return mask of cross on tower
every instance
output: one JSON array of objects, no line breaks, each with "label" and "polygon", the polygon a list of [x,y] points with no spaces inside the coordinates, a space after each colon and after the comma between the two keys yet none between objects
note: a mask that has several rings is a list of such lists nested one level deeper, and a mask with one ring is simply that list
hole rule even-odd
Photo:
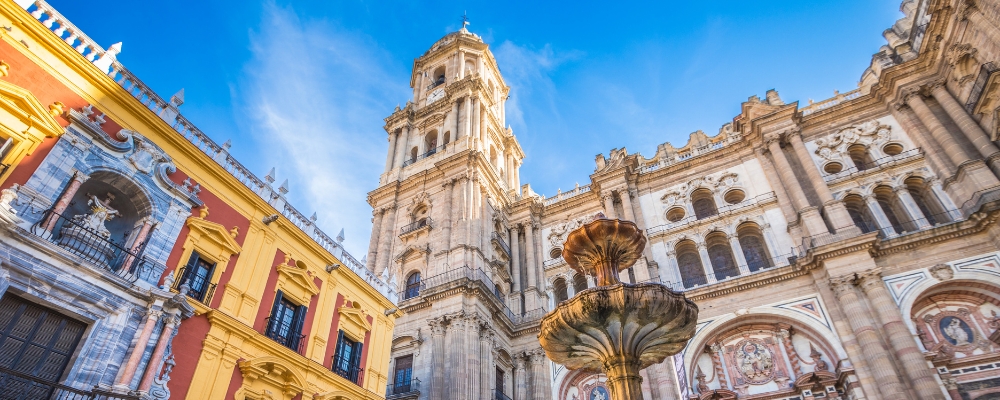
[{"label": "cross on tower", "polygon": [[471,24],[468,19],[467,14],[466,12],[463,12],[462,21],[462,27],[463,31],[467,26]]}]

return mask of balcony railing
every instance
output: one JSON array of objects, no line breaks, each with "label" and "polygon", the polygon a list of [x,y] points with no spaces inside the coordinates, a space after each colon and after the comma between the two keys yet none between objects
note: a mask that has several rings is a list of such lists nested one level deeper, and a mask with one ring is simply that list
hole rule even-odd
[{"label": "balcony railing", "polygon": [[506,253],[508,257],[511,255],[511,249],[501,235],[497,232],[492,232],[492,238],[501,248]]},{"label": "balcony railing", "polygon": [[859,165],[851,164],[839,172],[825,176],[823,181],[830,182],[835,181],[839,179],[868,171],[872,171],[912,159],[923,155],[921,148],[914,148],[892,156],[885,156]]},{"label": "balcony railing", "polygon": [[[752,263],[748,261],[748,267],[752,271],[748,274],[741,274],[738,268],[721,270],[714,270],[715,274],[715,282],[709,282],[708,278],[704,276],[684,277],[678,282],[663,282],[663,284],[675,291],[684,291],[730,281],[738,278],[757,274],[777,268],[783,267],[790,264],[794,264],[797,257],[794,253],[789,253],[782,255],[773,257],[768,260],[757,260]],[[652,279],[645,282],[658,282],[658,279]]]},{"label": "balcony railing", "polygon": [[519,314],[515,313],[507,307],[506,303],[503,299],[497,285],[493,282],[488,273],[480,269],[464,266],[421,280],[420,292],[425,292],[429,289],[465,280],[482,283],[489,291],[494,293],[498,298],[498,303],[500,307],[500,312],[504,314],[514,325],[530,323],[540,320],[545,315],[545,310],[540,308]]},{"label": "balcony railing", "polygon": [[716,213],[699,219],[693,213],[678,221],[652,227],[646,230],[647,234],[651,237],[664,234],[668,232],[673,232],[679,229],[703,223],[706,221],[714,220],[722,216],[729,215],[776,201],[776,196],[774,192],[767,192],[751,198],[745,199],[738,203],[719,206]]},{"label": "balcony railing", "polygon": [[139,400],[139,395],[130,393],[126,394],[114,393],[95,388],[90,391],[77,389],[54,382],[41,379],[9,369],[0,367],[0,386],[1,390],[0,399],[23,399],[76,400],[106,400],[110,399]]},{"label": "balcony railing", "polygon": [[494,392],[494,400],[512,400],[510,397],[503,393],[503,391],[499,389],[495,389]]},{"label": "balcony railing", "polygon": [[271,317],[265,318],[265,325],[267,328],[264,333],[265,336],[301,355],[304,355],[304,346],[307,341],[303,340],[305,335],[289,332],[284,336],[275,330],[271,328]]},{"label": "balcony railing", "polygon": [[[174,289],[179,291],[181,286],[188,284],[189,291],[187,292],[187,296],[203,304],[208,305],[211,303],[217,284],[215,283],[205,283],[202,287],[198,288],[192,287],[190,284],[189,279],[178,279],[173,286]],[[180,277],[184,277],[185,275],[186,266],[179,269],[176,276]]]},{"label": "balcony railing", "polygon": [[363,375],[364,371],[357,365],[351,365],[346,368],[341,368],[342,360],[334,356],[332,372],[342,377],[359,386],[361,386],[363,381]]},{"label": "balcony railing", "polygon": [[412,378],[407,381],[394,382],[387,385],[386,396],[392,398],[399,397],[404,397],[410,395],[419,395],[420,380],[416,378]]},{"label": "balcony railing", "polygon": [[418,282],[407,285],[404,292],[403,300],[410,299],[419,296],[420,288],[421,285],[420,282]]},{"label": "balcony railing", "polygon": [[[50,210],[44,212],[42,218],[30,228],[30,232],[36,236],[47,240],[98,267],[108,271],[130,282],[134,282],[141,277],[148,277],[149,273],[155,269],[160,270],[165,269],[162,265],[143,256],[143,252],[148,241],[128,248],[124,244],[91,229],[77,221]],[[52,226],[52,232],[46,231],[46,226]]]},{"label": "balcony railing", "polygon": [[445,144],[434,148],[424,153],[419,155],[415,158],[408,159],[403,162],[402,167],[405,167],[423,159],[430,157],[439,152],[444,152],[447,148],[448,144]]},{"label": "balcony railing", "polygon": [[401,228],[400,236],[407,234],[425,227],[431,227],[433,222],[431,218],[423,218],[405,226]]}]

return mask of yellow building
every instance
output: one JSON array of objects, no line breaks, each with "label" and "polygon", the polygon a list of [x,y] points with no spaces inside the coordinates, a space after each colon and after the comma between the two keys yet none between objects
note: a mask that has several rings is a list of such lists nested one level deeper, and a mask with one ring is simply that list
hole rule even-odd
[{"label": "yellow building", "polygon": [[[61,390],[89,390],[96,386],[123,398],[236,399],[384,399],[394,321],[401,315],[394,304],[397,293],[342,248],[342,238],[332,239],[286,201],[287,187],[273,188],[273,176],[258,178],[227,153],[228,146],[215,143],[180,114],[182,92],[165,101],[114,59],[122,46],[100,47],[44,1],[0,0],[0,36],[0,138],[12,142],[2,161],[10,165],[0,177],[6,200],[21,217],[17,222],[25,239],[10,238],[12,245],[38,257],[69,257],[66,238],[74,207],[92,204],[79,218],[109,213],[96,229],[112,238],[129,217],[122,243],[100,243],[110,256],[82,261],[121,286],[120,297],[139,313],[123,315],[121,324],[105,324],[99,310],[92,317],[60,305],[59,301],[29,296],[33,289],[12,284],[7,292],[5,270],[0,267],[0,296],[52,310],[96,333],[121,325],[122,351],[112,351],[107,359],[88,361],[91,336],[84,335],[61,372],[45,379]],[[89,361],[109,369],[90,377]],[[15,244],[28,239],[45,243],[34,248]],[[105,201],[89,194],[88,189],[109,192]],[[0,363],[0,375],[13,366]],[[46,212],[32,218],[34,207]]]}]

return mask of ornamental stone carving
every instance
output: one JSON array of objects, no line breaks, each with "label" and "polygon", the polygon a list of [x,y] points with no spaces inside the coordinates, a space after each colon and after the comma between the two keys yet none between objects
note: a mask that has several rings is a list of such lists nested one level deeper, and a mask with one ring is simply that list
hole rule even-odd
[{"label": "ornamental stone carving", "polygon": [[842,161],[850,159],[847,148],[855,144],[859,144],[869,147],[877,147],[886,142],[891,138],[891,127],[887,125],[882,125],[877,120],[873,120],[843,129],[833,134],[815,141],[817,148],[814,152],[823,159],[831,161]]},{"label": "ornamental stone carving", "polygon": [[954,276],[954,271],[949,265],[945,264],[937,264],[937,265],[930,267],[928,271],[932,276],[940,281],[944,281],[952,279]]}]

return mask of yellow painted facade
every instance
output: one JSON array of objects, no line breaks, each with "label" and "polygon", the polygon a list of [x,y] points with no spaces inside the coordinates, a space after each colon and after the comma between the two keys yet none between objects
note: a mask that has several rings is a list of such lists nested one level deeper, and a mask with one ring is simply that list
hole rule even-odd
[{"label": "yellow painted facade", "polygon": [[[189,399],[384,399],[389,373],[389,353],[395,319],[402,315],[391,300],[301,228],[284,216],[283,211],[250,188],[139,100],[116,81],[12,0],[0,0],[0,27],[0,40],[36,65],[34,73],[46,73],[121,127],[138,133],[161,148],[177,167],[177,171],[199,185],[206,206],[193,209],[173,250],[165,279],[172,282],[194,251],[217,265],[210,280],[219,286],[207,301],[217,308],[194,300],[195,316],[182,321],[172,345],[176,364],[169,386],[171,392]],[[43,103],[33,97],[30,88],[21,88],[3,81],[4,77],[26,72],[3,61],[12,59],[12,54],[0,54],[0,126],[5,136],[17,138],[15,147],[3,161],[15,166],[47,137],[57,141],[62,129],[53,118],[38,118],[31,115],[62,115],[61,105]],[[295,303],[309,307],[311,318],[299,353],[262,334],[260,316],[266,317],[277,289]],[[358,385],[332,372],[329,366],[337,329],[343,329],[350,338],[360,341],[367,337],[362,385]],[[194,370],[187,379],[182,372]],[[273,215],[282,216],[265,223]],[[9,170],[0,180],[12,175]]]}]

